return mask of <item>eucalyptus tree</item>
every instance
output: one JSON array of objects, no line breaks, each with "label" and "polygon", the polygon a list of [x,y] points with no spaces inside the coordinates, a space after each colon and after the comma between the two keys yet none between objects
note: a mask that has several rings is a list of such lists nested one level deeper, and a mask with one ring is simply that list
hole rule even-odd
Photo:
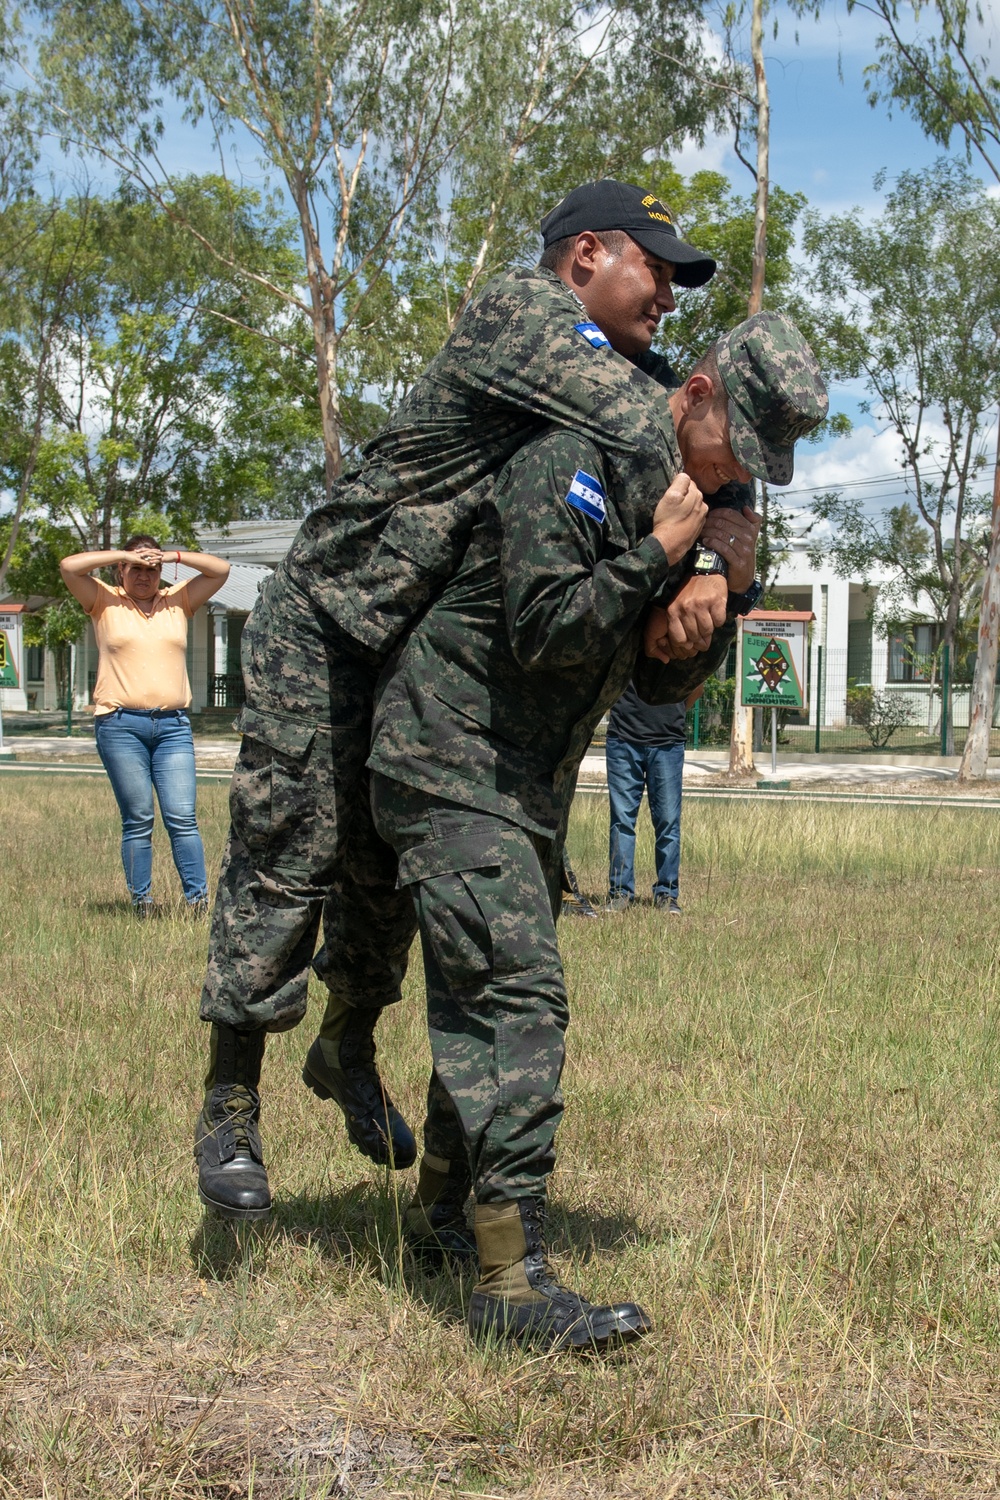
[{"label": "eucalyptus tree", "polygon": [[[902,468],[913,509],[927,535],[927,566],[941,591],[943,644],[954,646],[968,580],[972,532],[981,533],[990,502],[982,431],[987,414],[1000,397],[1000,270],[994,253],[1000,230],[1000,206],[960,164],[944,161],[924,172],[903,172],[887,199],[883,217],[868,225],[856,214],[806,218],[804,246],[812,258],[811,288],[816,298],[815,321],[823,362],[839,379],[862,380],[868,392],[867,405],[895,431],[903,451]],[[858,565],[857,546],[865,537],[856,508],[835,494],[816,509],[838,529],[833,551],[841,570]],[[877,529],[869,534],[871,563],[890,560]]]},{"label": "eucalyptus tree", "polygon": [[[901,107],[913,116],[932,140],[947,148],[958,138],[970,160],[977,159],[995,181],[1000,183],[1000,82],[995,61],[982,49],[987,38],[983,6],[965,0],[848,0],[850,10],[857,5],[878,17],[886,28],[879,38],[876,58],[866,69],[866,86],[871,104]],[[958,779],[986,775],[994,704],[1000,630],[1000,427],[998,423],[990,549],[982,587],[975,679],[972,694],[969,728]]]},{"label": "eucalyptus tree", "polygon": [[[309,484],[307,452],[321,452],[307,358],[252,299],[246,284],[219,275],[219,264],[145,199],[121,193],[112,198],[83,197],[60,203],[26,199],[8,208],[0,222],[9,254],[0,293],[0,355],[4,367],[25,371],[33,399],[4,434],[3,477],[23,502],[14,522],[63,527],[81,549],[107,549],[137,527],[190,540],[199,521],[220,522],[283,502],[282,469],[299,470]],[[206,226],[223,215],[245,260],[266,267],[269,277],[293,281],[300,263],[287,246],[287,228],[222,182],[184,183],[190,215]],[[16,524],[6,538],[9,557],[17,544]],[[315,470],[301,510],[316,496]]]}]

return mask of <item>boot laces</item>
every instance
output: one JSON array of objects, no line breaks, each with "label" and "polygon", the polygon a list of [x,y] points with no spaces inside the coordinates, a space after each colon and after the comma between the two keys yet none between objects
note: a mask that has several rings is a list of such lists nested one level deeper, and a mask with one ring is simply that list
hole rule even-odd
[{"label": "boot laces", "polygon": [[561,1282],[546,1253],[544,1229],[546,1216],[545,1199],[536,1199],[532,1210],[522,1221],[524,1228],[527,1254],[526,1259],[532,1264],[535,1284],[539,1289],[571,1296],[575,1295]]},{"label": "boot laces", "polygon": [[257,1098],[252,1090],[242,1085],[230,1085],[227,1094],[216,1101],[216,1110],[220,1110],[227,1119],[232,1131],[237,1154],[252,1154],[249,1130],[254,1123],[258,1104]]}]

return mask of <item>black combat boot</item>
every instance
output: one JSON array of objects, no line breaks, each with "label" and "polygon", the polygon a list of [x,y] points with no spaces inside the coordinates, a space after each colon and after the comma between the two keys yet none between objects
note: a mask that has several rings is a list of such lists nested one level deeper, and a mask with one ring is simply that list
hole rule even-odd
[{"label": "black combat boot", "polygon": [[471,1187],[471,1174],[467,1160],[450,1161],[425,1152],[421,1160],[417,1187],[413,1200],[404,1212],[402,1235],[407,1247],[426,1270],[439,1270],[446,1259],[472,1261],[477,1253],[475,1238],[468,1224],[465,1207]]},{"label": "black combat boot", "polygon": [[377,1009],[357,1009],[338,1000],[331,992],[320,1032],[308,1052],[302,1072],[303,1081],[320,1099],[333,1099],[344,1114],[348,1134],[353,1144],[372,1161],[398,1170],[410,1167],[416,1159],[417,1149],[413,1134],[394,1106],[383,1085],[375,1061],[374,1029],[381,1011]]},{"label": "black combat boot", "polygon": [[528,1198],[497,1205],[476,1205],[475,1228],[482,1276],[470,1299],[468,1322],[473,1340],[509,1339],[551,1348],[603,1353],[648,1334],[653,1326],[642,1308],[631,1302],[612,1305],[594,1305],[559,1282],[546,1261],[543,1229],[544,1199]]},{"label": "black combat boot", "polygon": [[194,1154],[199,1166],[198,1184],[200,1201],[223,1217],[238,1220],[257,1220],[269,1215],[271,1199],[258,1128],[259,1108],[258,1086],[266,1036],[265,1031],[242,1032],[223,1025],[213,1025],[210,1062],[204,1106],[196,1125]]}]

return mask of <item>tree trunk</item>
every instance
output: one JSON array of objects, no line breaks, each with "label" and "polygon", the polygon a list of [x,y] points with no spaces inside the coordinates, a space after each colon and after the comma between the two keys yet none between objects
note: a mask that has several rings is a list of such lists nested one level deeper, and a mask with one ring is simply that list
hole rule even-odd
[{"label": "tree trunk", "polygon": [[336,323],[336,294],[334,281],[324,263],[319,237],[312,216],[309,196],[304,180],[294,177],[289,182],[299,215],[311,304],[314,344],[317,366],[317,383],[324,445],[326,494],[329,501],[333,486],[342,469],[339,390],[337,375],[338,337]]},{"label": "tree trunk", "polygon": [[751,49],[755,76],[757,103],[757,175],[751,287],[748,309],[750,317],[761,310],[765,283],[769,160],[769,98],[763,52],[763,0],[754,0],[751,34]]},{"label": "tree trunk", "polygon": [[957,779],[961,782],[985,777],[987,772],[998,656],[998,638],[1000,622],[1000,426],[998,426],[998,445],[994,481],[991,541],[984,580],[980,612],[976,666],[970,701],[969,727]]},{"label": "tree trunk", "polygon": [[[756,84],[757,106],[757,184],[751,286],[748,308],[750,317],[761,310],[765,282],[766,260],[766,230],[768,197],[769,99],[763,53],[763,0],[753,0],[751,48]],[[754,773],[753,746],[753,712],[746,708],[736,708],[734,712],[730,746],[729,773],[731,777],[745,777]],[[737,661],[737,674],[741,665]]]}]

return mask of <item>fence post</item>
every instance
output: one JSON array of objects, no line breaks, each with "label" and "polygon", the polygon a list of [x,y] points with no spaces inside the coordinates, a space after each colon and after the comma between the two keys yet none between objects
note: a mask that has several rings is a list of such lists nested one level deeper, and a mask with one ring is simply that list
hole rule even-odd
[{"label": "fence post", "polygon": [[943,647],[942,658],[941,699],[941,722],[940,753],[943,757],[947,754],[948,726],[950,707],[950,646],[946,642]]},{"label": "fence post", "polygon": [[69,649],[67,706],[66,736],[71,738],[73,731],[72,718],[75,684],[75,646],[71,642]]},{"label": "fence post", "polygon": [[697,751],[700,746],[700,728],[701,706],[701,699],[699,696],[694,705],[693,730],[693,749]]},{"label": "fence post", "polygon": [[815,752],[820,753],[820,739],[823,710],[822,686],[823,682],[823,645],[818,645],[817,650],[816,701]]}]

